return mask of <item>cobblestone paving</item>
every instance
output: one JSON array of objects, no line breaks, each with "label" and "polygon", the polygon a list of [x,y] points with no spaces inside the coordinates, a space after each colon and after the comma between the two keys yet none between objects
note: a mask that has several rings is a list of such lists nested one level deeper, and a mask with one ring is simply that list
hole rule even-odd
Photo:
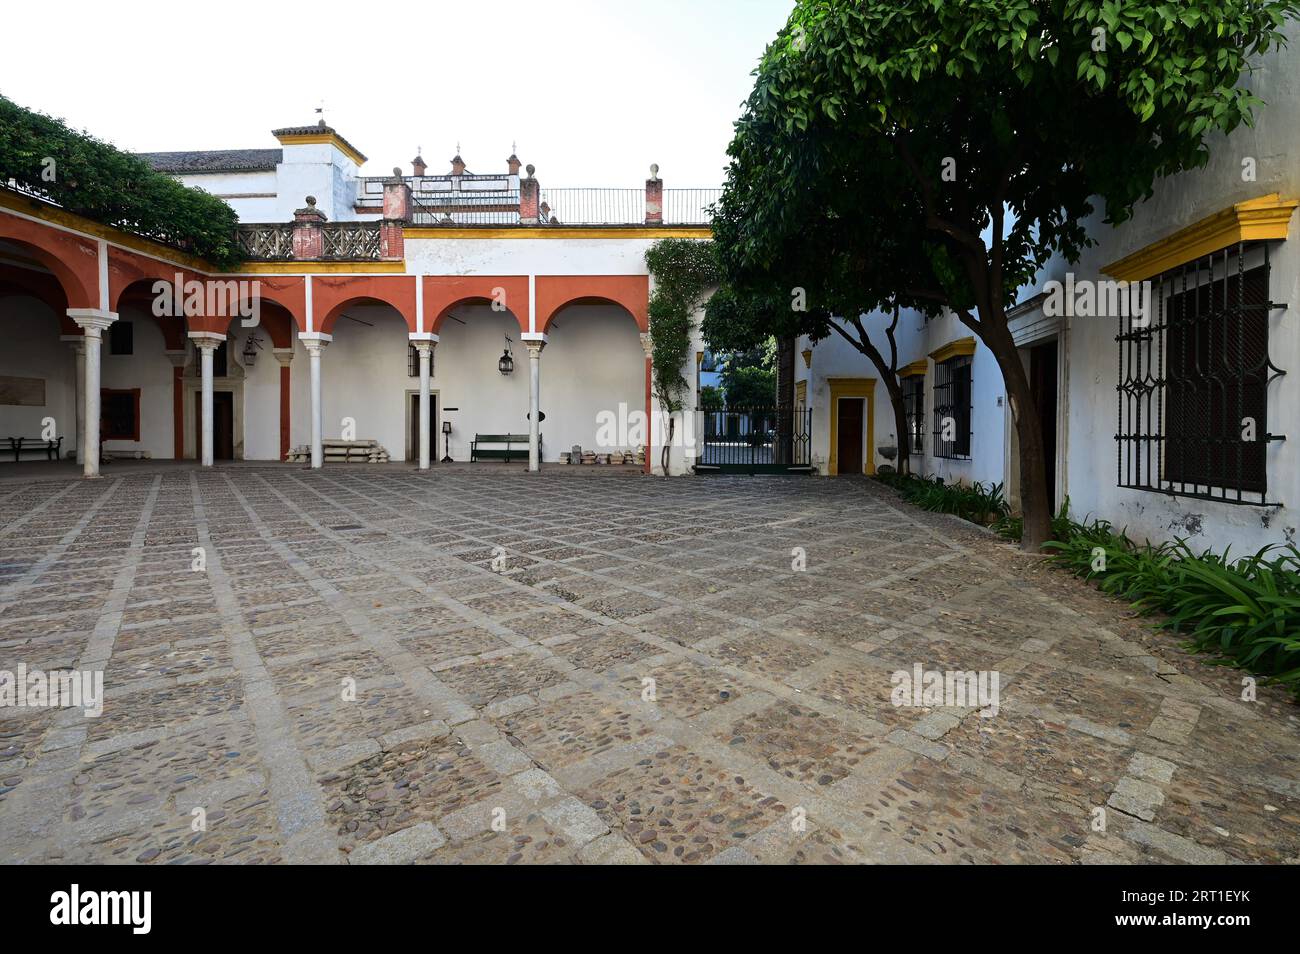
[{"label": "cobblestone paving", "polygon": [[[1241,702],[1240,673],[1209,666],[1096,592],[968,526],[908,509],[883,487],[858,480],[526,476],[514,470],[420,474],[402,468],[121,470],[99,481],[0,481],[0,670],[78,668],[105,671],[105,709],[96,719],[68,709],[0,707],[0,859],[8,862],[269,863],[729,863],[1300,862],[1300,725],[1294,705],[1265,687],[1255,703]],[[1000,707],[987,718],[973,708],[894,706],[891,673],[924,669],[998,671]]]}]

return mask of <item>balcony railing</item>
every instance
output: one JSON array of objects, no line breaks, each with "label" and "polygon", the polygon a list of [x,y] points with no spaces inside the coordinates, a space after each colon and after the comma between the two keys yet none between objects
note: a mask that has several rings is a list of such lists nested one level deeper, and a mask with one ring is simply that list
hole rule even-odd
[{"label": "balcony railing", "polygon": [[294,229],[292,224],[253,224],[237,226],[236,239],[241,252],[248,261],[280,261],[293,259],[293,233]]},{"label": "balcony railing", "polygon": [[[379,261],[382,257],[382,242],[379,222],[323,222],[313,227],[320,229],[321,247],[320,260],[349,261]],[[286,261],[295,259],[294,246],[295,225],[291,223],[272,223],[268,224],[245,224],[237,226],[236,239],[246,261]]]},{"label": "balcony railing", "polygon": [[321,225],[323,245],[322,259],[352,261],[377,261],[381,259],[382,246],[380,228],[378,223],[328,222]]}]

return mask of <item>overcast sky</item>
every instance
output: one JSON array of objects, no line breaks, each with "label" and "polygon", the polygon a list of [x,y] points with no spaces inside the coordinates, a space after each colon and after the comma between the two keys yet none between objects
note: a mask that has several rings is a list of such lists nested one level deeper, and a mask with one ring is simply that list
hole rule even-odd
[{"label": "overcast sky", "polygon": [[369,158],[363,172],[380,176],[399,164],[407,171],[418,146],[433,173],[447,172],[458,142],[470,172],[502,171],[514,140],[522,162],[534,164],[543,186],[637,186],[655,161],[667,187],[720,186],[726,145],[759,55],[788,17],[792,0],[483,0],[403,3],[264,0],[196,4],[134,0],[128,4],[74,0],[59,5],[52,41],[8,42],[0,61],[0,92],[21,105],[50,113],[130,151],[276,147],[270,129],[316,122],[314,110],[323,99],[327,121]]}]

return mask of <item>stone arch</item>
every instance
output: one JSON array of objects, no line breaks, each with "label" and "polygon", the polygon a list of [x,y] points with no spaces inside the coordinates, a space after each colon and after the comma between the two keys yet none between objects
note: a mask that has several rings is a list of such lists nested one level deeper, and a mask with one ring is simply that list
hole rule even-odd
[{"label": "stone arch", "polygon": [[452,309],[463,304],[492,305],[500,302],[514,319],[521,333],[528,333],[528,280],[526,276],[442,276],[424,278],[424,301],[425,331],[440,335],[442,326]]},{"label": "stone arch", "polygon": [[0,212],[0,239],[15,245],[21,253],[37,262],[57,278],[69,308],[95,308],[99,306],[98,283],[98,244],[74,234]]},{"label": "stone arch", "polygon": [[611,303],[622,307],[633,319],[641,332],[648,332],[648,301],[649,277],[644,275],[621,276],[538,276],[536,282],[538,332],[545,333],[557,314],[565,307],[575,304],[598,304]]},{"label": "stone arch", "polygon": [[415,276],[328,276],[313,278],[313,312],[316,317],[313,331],[330,334],[336,322],[346,308],[356,304],[386,304],[393,308],[402,316],[411,332],[416,331]]}]

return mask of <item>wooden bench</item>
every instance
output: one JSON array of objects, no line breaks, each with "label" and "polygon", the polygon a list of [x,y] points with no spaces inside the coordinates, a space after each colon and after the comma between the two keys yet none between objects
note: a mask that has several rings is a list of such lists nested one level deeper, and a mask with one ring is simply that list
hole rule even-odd
[{"label": "wooden bench", "polygon": [[15,462],[19,461],[21,454],[26,451],[44,452],[48,460],[58,460],[61,448],[62,437],[49,440],[35,438],[13,437],[8,437],[9,447],[13,453]]},{"label": "wooden bench", "polygon": [[[506,462],[516,459],[527,459],[529,451],[529,434],[476,434],[471,446],[471,463],[483,459],[502,459]],[[483,448],[484,444],[500,445],[504,443],[504,448]],[[542,444],[542,438],[540,433],[538,437],[539,455]]]}]

